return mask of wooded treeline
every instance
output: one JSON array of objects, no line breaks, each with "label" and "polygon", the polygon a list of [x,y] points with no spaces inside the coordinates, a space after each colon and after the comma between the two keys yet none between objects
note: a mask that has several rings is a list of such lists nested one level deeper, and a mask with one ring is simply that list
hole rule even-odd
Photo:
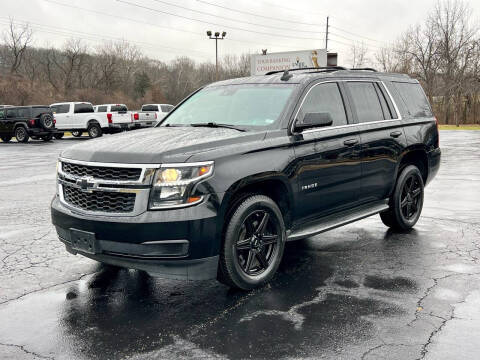
[{"label": "wooded treeline", "polygon": [[[108,43],[95,47],[90,47],[80,40],[74,39],[66,41],[61,49],[32,47],[34,34],[28,26],[18,25],[12,20],[10,26],[3,34],[0,46],[0,104],[48,104],[60,101],[89,101],[93,103],[126,103],[131,109],[137,109],[143,103],[168,103],[175,104],[196,89],[216,80],[215,65],[210,62],[199,63],[187,57],[180,57],[168,63],[147,58],[137,47],[127,43]],[[441,123],[454,124],[480,123],[480,39],[478,33],[478,24],[473,22],[472,11],[463,0],[445,0],[438,3],[422,24],[414,26],[399,37],[391,46],[378,48],[375,54],[368,56],[368,47],[363,44],[355,44],[349,54],[339,54],[340,65],[350,58],[353,66],[371,66],[383,71],[407,73],[416,78],[421,82],[434,108],[435,114]],[[249,54],[224,56],[220,62],[219,79],[248,76],[250,72]]]}]

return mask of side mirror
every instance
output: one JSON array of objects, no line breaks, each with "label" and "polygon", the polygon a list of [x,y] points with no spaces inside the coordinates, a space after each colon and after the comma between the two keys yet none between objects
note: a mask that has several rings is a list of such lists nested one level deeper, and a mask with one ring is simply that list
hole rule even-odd
[{"label": "side mirror", "polygon": [[316,113],[310,112],[312,113],[306,113],[302,121],[297,121],[295,124],[295,130],[302,131],[306,129],[320,127],[324,127],[333,125],[333,120],[329,112],[320,112]]}]

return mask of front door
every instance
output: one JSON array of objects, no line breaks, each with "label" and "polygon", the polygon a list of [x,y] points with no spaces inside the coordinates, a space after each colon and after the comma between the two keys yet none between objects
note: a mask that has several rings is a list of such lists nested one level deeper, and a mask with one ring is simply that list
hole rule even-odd
[{"label": "front door", "polygon": [[333,121],[331,126],[306,130],[293,136],[295,140],[296,174],[299,194],[296,206],[296,218],[300,220],[309,220],[313,218],[322,216],[354,206],[358,199],[361,182],[361,166],[359,160],[360,139],[356,125],[350,125],[351,117],[351,112],[345,105],[344,96],[338,83],[333,82],[315,84],[311,87],[302,103],[295,120],[301,122],[306,113],[312,112],[329,113]]}]

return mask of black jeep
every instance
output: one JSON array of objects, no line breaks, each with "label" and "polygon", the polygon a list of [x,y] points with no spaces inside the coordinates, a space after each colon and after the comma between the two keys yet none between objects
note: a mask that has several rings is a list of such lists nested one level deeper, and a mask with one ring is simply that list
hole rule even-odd
[{"label": "black jeep", "polygon": [[369,69],[348,69],[335,67],[270,73],[266,75],[223,81],[206,86],[185,99],[156,127],[76,145],[64,151],[59,160],[57,193],[52,202],[52,219],[60,239],[71,253],[78,253],[104,263],[138,269],[172,278],[201,279],[216,278],[228,285],[244,289],[260,286],[272,278],[281,261],[285,242],[309,237],[378,213],[388,227],[404,231],[414,226],[422,211],[424,187],[437,173],[440,162],[438,125],[419,82],[405,75],[379,73]]},{"label": "black jeep", "polygon": [[45,141],[49,141],[53,137],[60,138],[64,134],[55,129],[55,120],[52,112],[49,106],[38,105],[38,106],[7,107],[0,110],[0,137],[3,142],[9,142],[14,136],[20,142],[28,142],[29,138],[39,138]]}]

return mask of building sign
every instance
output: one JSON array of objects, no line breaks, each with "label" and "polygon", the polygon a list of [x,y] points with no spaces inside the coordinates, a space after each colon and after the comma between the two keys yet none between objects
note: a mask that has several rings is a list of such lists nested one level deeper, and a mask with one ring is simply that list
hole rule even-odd
[{"label": "building sign", "polygon": [[251,75],[262,75],[271,71],[279,71],[296,68],[317,67],[322,67],[327,66],[327,51],[324,49],[296,51],[277,53],[272,53],[264,55],[256,54],[251,56]]}]

